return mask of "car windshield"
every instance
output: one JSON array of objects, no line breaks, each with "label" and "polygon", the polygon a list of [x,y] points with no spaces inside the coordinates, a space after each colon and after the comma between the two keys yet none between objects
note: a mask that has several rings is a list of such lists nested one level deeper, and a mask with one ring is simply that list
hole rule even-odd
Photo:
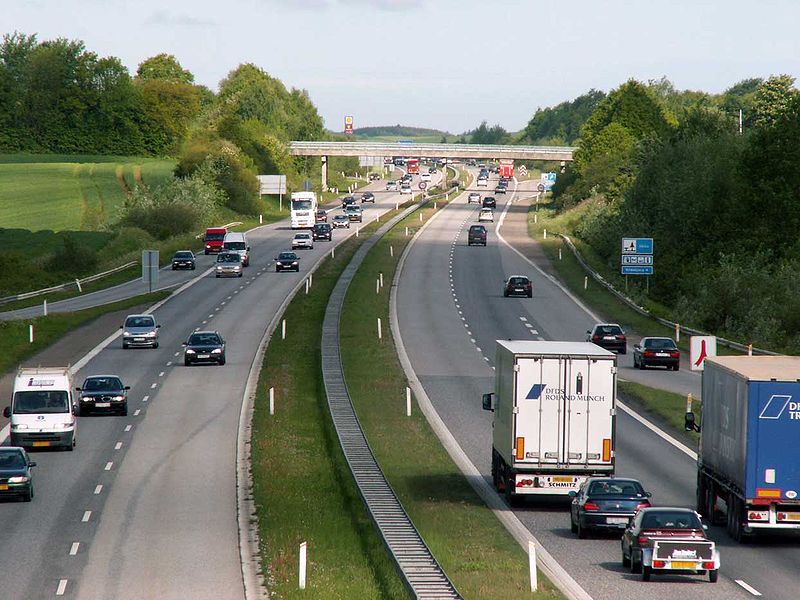
[{"label": "car windshield", "polygon": [[225,233],[206,233],[205,238],[206,241],[220,241],[224,240]]},{"label": "car windshield", "polygon": [[130,328],[139,328],[154,327],[155,323],[154,318],[147,316],[141,316],[139,317],[131,317],[127,318],[125,323],[125,327]]},{"label": "car windshield", "polygon": [[597,481],[592,483],[588,491],[588,495],[593,496],[629,496],[644,497],[645,493],[639,482],[634,481],[608,480],[606,481]]},{"label": "car windshield", "polygon": [[218,255],[217,260],[218,263],[239,263],[241,259],[239,254],[229,253],[225,253],[227,254],[222,254]]},{"label": "car windshield", "polygon": [[471,230],[472,233],[483,233],[486,229],[482,226],[471,226],[470,230]]},{"label": "car windshield", "polygon": [[509,280],[509,284],[514,285],[527,285],[528,281],[529,280],[525,277],[511,277]]},{"label": "car windshield", "polygon": [[225,249],[238,251],[241,250],[246,250],[246,243],[242,241],[238,241],[236,242],[225,242],[223,246]]},{"label": "car windshield", "polygon": [[213,333],[195,333],[190,336],[188,343],[190,345],[218,345],[221,343],[218,335]]},{"label": "car windshield", "polygon": [[180,259],[189,259],[193,258],[193,253],[186,251],[188,252],[178,252],[175,254],[175,258]]},{"label": "car windshield", "polygon": [[291,206],[292,210],[310,210],[312,207],[312,200],[308,199],[297,200],[296,198],[291,201]]},{"label": "car windshield", "polygon": [[278,260],[296,260],[298,256],[294,253],[283,252],[285,253],[280,253],[278,257]]},{"label": "car windshield", "polygon": [[623,333],[620,327],[615,325],[601,325],[596,327],[596,333],[600,335],[618,335]]},{"label": "car windshield", "polygon": [[14,393],[13,413],[18,414],[65,413],[69,413],[68,398],[68,393],[65,391],[22,391]]},{"label": "car windshield", "polygon": [[652,338],[644,340],[644,347],[650,349],[664,349],[671,350],[676,349],[676,346],[672,339],[666,338]]},{"label": "car windshield", "polygon": [[310,238],[309,234],[296,234],[295,237],[295,239],[302,239],[306,240]]},{"label": "car windshield", "polygon": [[698,517],[693,513],[682,511],[653,511],[644,515],[642,519],[642,529],[656,529],[660,530],[679,529],[694,529],[698,530],[702,529],[702,525]]},{"label": "car windshield", "polygon": [[4,470],[17,469],[21,469],[27,466],[26,461],[22,453],[18,450],[2,450],[0,453],[0,469]]},{"label": "car windshield", "polygon": [[346,219],[347,218],[343,215],[338,215],[333,219],[337,221],[342,221]]},{"label": "car windshield", "polygon": [[123,389],[122,382],[117,377],[95,377],[91,378],[87,378],[83,385],[83,391],[120,391]]}]

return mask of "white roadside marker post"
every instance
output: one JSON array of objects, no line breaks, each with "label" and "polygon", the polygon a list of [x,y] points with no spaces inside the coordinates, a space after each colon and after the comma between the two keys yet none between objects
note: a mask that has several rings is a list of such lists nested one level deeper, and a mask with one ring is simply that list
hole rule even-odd
[{"label": "white roadside marker post", "polygon": [[547,231],[545,228],[543,231],[543,239],[547,240]]},{"label": "white roadside marker post", "polygon": [[306,589],[307,561],[307,542],[302,542],[300,546],[299,559],[299,589]]},{"label": "white roadside marker post", "polygon": [[32,323],[30,326],[29,324],[29,343],[33,343],[34,341],[34,327]]},{"label": "white roadside marker post", "polygon": [[82,293],[82,287],[79,279],[75,279],[75,282],[79,293]]},{"label": "white roadside marker post", "polygon": [[308,295],[309,291],[309,281],[307,278],[305,281],[305,294]]},{"label": "white roadside marker post", "polygon": [[44,299],[43,304],[43,316],[47,316],[48,314],[47,301],[48,300]]},{"label": "white roadside marker post", "polygon": [[406,413],[407,417],[411,417],[411,410],[412,406],[411,401],[411,389],[407,385],[406,390]]},{"label": "white roadside marker post", "polygon": [[259,223],[262,224],[263,224],[263,214],[259,214]]},{"label": "white roadside marker post", "polygon": [[693,397],[691,392],[687,394],[686,413],[692,412],[692,405]]},{"label": "white roadside marker post", "polygon": [[274,415],[275,403],[274,387],[270,387],[269,392],[269,413],[270,415]]},{"label": "white roadside marker post", "polygon": [[559,260],[562,260],[562,251],[560,247],[559,246],[558,252],[558,256]]},{"label": "white roadside marker post", "polygon": [[284,319],[283,318],[281,327],[282,335],[282,339],[284,339],[285,341],[286,335],[286,320]]},{"label": "white roadside marker post", "polygon": [[379,274],[380,287],[383,288],[384,284],[383,274],[381,271]]},{"label": "white roadside marker post", "polygon": [[380,280],[376,278],[376,295],[380,293]]},{"label": "white roadside marker post", "polygon": [[529,540],[528,543],[529,565],[530,575],[530,580],[531,592],[536,592],[538,587],[538,577],[536,565],[536,552],[534,542]]},{"label": "white roadside marker post", "polygon": [[588,289],[588,276],[585,276],[584,279],[584,288],[585,290]]},{"label": "white roadside marker post", "polygon": [[680,340],[680,326],[677,322],[675,325],[675,332],[676,342],[679,342]]},{"label": "white roadside marker post", "polygon": [[390,245],[390,257],[393,257],[394,256],[393,247],[394,246]]},{"label": "white roadside marker post", "polygon": [[377,318],[377,331],[378,339],[381,340],[382,338],[382,325],[381,318]]}]

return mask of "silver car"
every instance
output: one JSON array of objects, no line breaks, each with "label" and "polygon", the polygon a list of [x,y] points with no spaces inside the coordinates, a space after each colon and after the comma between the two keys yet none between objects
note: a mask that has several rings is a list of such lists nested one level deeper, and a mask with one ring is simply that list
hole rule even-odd
[{"label": "silver car", "polygon": [[120,327],[122,330],[122,344],[123,350],[132,347],[146,347],[159,348],[159,330],[161,325],[157,324],[154,315],[142,314],[139,315],[128,315],[125,320],[124,324]]},{"label": "silver car", "polygon": [[218,254],[215,270],[215,278],[233,276],[238,277],[242,277],[243,273],[242,256],[237,252],[226,252],[224,251]]},{"label": "silver car", "polygon": [[302,248],[307,249],[313,249],[314,245],[313,243],[313,239],[310,233],[301,232],[303,233],[297,233],[292,240],[291,248],[294,249]]}]

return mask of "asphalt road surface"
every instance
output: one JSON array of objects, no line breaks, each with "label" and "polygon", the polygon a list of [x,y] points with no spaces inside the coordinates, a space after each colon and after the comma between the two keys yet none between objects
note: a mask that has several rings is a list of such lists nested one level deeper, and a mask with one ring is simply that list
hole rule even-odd
[{"label": "asphalt road surface", "polygon": [[[477,222],[477,205],[467,205],[465,194],[449,205],[423,232],[408,255],[399,283],[397,302],[400,331],[414,369],[439,414],[475,466],[490,480],[491,436],[491,413],[481,410],[480,394],[493,390],[495,339],[582,340],[594,321],[573,299],[498,239],[494,225],[488,223],[488,247],[468,247],[466,237],[469,225]],[[570,532],[568,507],[565,503],[545,504],[530,501],[513,511],[562,565],[596,600],[627,598],[746,598],[754,595],[735,580],[739,580],[769,598],[795,598],[800,558],[798,539],[767,539],[741,546],[728,539],[723,527],[713,527],[710,533],[720,546],[722,558],[721,579],[714,585],[701,576],[656,577],[652,583],[644,583],[621,567],[618,537],[609,534],[582,541]],[[617,411],[617,474],[639,478],[653,495],[654,504],[694,507],[696,467],[693,459],[622,411]],[[685,369],[678,372],[632,370],[630,353],[621,362],[620,376],[659,388],[699,393],[699,377]],[[534,281],[533,299],[502,298],[503,277],[523,273]],[[523,222],[528,205],[511,206],[500,233],[512,240],[526,230]],[[513,195],[498,196],[498,217]],[[482,188],[483,195],[494,195]]]},{"label": "asphalt road surface", "polygon": [[[0,503],[0,529],[4,532],[0,551],[0,596],[4,598],[50,598],[62,592],[63,597],[93,599],[235,599],[243,597],[236,504],[236,438],[243,393],[252,360],[268,324],[282,302],[315,261],[356,229],[334,231],[334,242],[317,242],[313,250],[301,251],[301,273],[274,273],[273,256],[289,247],[292,232],[285,221],[250,231],[251,261],[242,278],[224,279],[205,276],[154,312],[162,325],[159,349],[122,350],[119,338],[98,354],[77,374],[75,386],[89,374],[116,373],[131,387],[128,416],[81,416],[78,423],[78,443],[74,452],[34,452],[36,496],[31,504],[11,500]],[[196,329],[218,329],[227,340],[227,365],[183,367],[181,343]],[[364,208],[365,224],[409,196],[377,192],[377,205]],[[380,192],[385,184],[380,180],[367,188]]]}]

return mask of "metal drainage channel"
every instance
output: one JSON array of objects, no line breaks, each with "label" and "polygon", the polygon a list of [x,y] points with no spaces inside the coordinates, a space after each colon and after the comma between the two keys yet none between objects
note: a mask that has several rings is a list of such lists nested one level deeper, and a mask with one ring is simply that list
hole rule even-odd
[{"label": "metal drainage channel", "polygon": [[360,247],[340,277],[329,299],[325,314],[321,344],[322,370],[330,412],[345,457],[372,519],[393,559],[400,571],[406,585],[415,598],[422,600],[462,598],[435,559],[403,508],[380,468],[369,446],[354,410],[346,385],[340,358],[339,337],[339,322],[346,291],[357,270],[367,253],[386,231],[418,207],[412,206],[383,226]]}]

